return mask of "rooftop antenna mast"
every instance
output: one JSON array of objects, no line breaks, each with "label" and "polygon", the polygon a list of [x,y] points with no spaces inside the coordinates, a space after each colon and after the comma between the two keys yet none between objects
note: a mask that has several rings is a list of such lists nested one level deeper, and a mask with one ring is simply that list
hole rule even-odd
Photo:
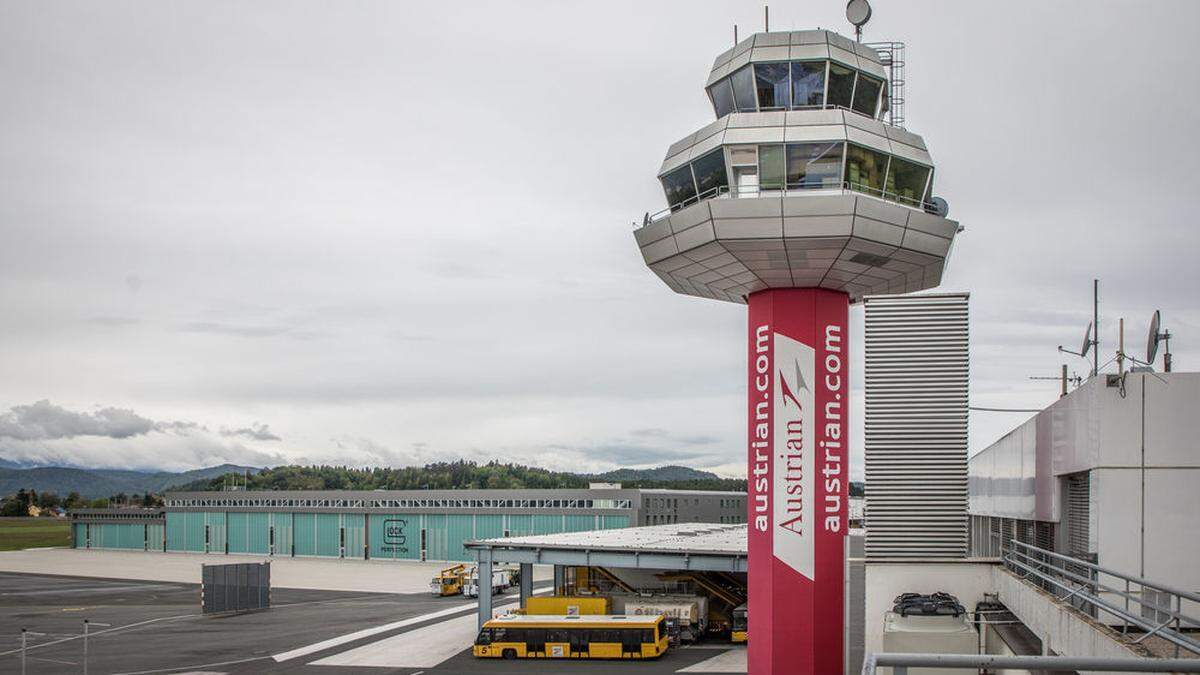
[{"label": "rooftop antenna mast", "polygon": [[855,36],[857,41],[861,43],[862,37],[862,27],[871,19],[871,8],[868,0],[850,0],[846,7],[846,16],[848,20],[855,28]]},{"label": "rooftop antenna mast", "polygon": [[[1099,336],[1098,315],[1098,278],[1093,285],[1094,298],[1093,307],[1093,320],[1086,329],[1083,344],[1081,350],[1077,352],[1066,349],[1059,344],[1058,351],[1086,358],[1090,350],[1093,356],[1093,366],[1090,375],[1094,376],[1098,374],[1099,360]],[[1093,338],[1093,328],[1095,328],[1095,334]]]}]

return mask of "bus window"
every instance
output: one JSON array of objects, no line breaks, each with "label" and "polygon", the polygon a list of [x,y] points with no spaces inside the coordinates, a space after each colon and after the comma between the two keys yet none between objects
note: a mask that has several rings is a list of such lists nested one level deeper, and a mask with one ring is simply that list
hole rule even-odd
[{"label": "bus window", "polygon": [[655,643],[658,641],[656,635],[656,629],[646,629],[641,631],[642,633],[641,641],[644,643]]},{"label": "bus window", "polygon": [[569,631],[565,630],[558,630],[552,629],[546,631],[546,636],[545,641],[548,643],[566,643],[570,642]]},{"label": "bus window", "polygon": [[481,645],[489,645],[492,640],[492,629],[486,628],[481,629],[477,638],[474,644]]}]

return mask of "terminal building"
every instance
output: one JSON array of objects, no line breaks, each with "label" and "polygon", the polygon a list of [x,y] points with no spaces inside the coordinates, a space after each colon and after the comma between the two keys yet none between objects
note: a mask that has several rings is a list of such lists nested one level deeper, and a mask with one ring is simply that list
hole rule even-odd
[{"label": "terminal building", "polygon": [[512,536],[540,535],[675,523],[743,523],[746,508],[745,493],[659,489],[624,489],[618,484],[596,484],[587,489],[306,491],[220,491],[167,493],[163,510],[83,510],[71,512],[74,548],[117,549],[177,552],[372,559],[467,561],[474,558],[464,546],[464,541]]}]

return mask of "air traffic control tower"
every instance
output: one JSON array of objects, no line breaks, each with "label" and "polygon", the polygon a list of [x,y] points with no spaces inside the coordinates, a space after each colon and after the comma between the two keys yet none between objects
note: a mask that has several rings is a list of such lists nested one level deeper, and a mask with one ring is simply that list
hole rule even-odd
[{"label": "air traffic control tower", "polygon": [[847,530],[849,377],[848,308],[866,295],[910,293],[938,286],[958,224],[948,219],[945,201],[933,197],[934,166],[923,138],[901,127],[897,43],[877,49],[827,30],[756,33],[717,57],[705,86],[717,119],[671,145],[658,173],[669,207],[645,219],[634,235],[647,266],[676,293],[749,305],[748,382],[749,673],[842,673],[844,644],[844,538]]}]

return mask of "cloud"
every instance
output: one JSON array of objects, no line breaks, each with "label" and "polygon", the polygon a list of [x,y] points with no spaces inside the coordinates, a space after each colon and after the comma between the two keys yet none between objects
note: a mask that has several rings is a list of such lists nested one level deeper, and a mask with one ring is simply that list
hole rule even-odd
[{"label": "cloud", "polygon": [[27,405],[14,406],[7,412],[0,415],[0,437],[21,440],[43,440],[69,438],[80,436],[99,436],[118,439],[145,434],[155,429],[155,422],[136,414],[132,410],[108,407],[89,413],[71,411],[51,403],[46,399]]},{"label": "cloud", "polygon": [[204,424],[187,420],[154,420],[125,408],[101,407],[92,412],[75,411],[52,403],[46,399],[30,404],[13,406],[0,415],[0,455],[27,465],[51,465],[154,470],[163,469],[174,470],[198,468],[227,462],[267,466],[287,463],[291,460],[283,453],[258,449],[241,441],[281,441],[264,422],[233,429],[222,427],[220,433],[213,433]]},{"label": "cloud", "polygon": [[263,441],[282,441],[281,437],[271,432],[267,424],[254,423],[248,427],[233,429],[222,428],[220,434],[225,437],[243,437],[250,440]]}]

